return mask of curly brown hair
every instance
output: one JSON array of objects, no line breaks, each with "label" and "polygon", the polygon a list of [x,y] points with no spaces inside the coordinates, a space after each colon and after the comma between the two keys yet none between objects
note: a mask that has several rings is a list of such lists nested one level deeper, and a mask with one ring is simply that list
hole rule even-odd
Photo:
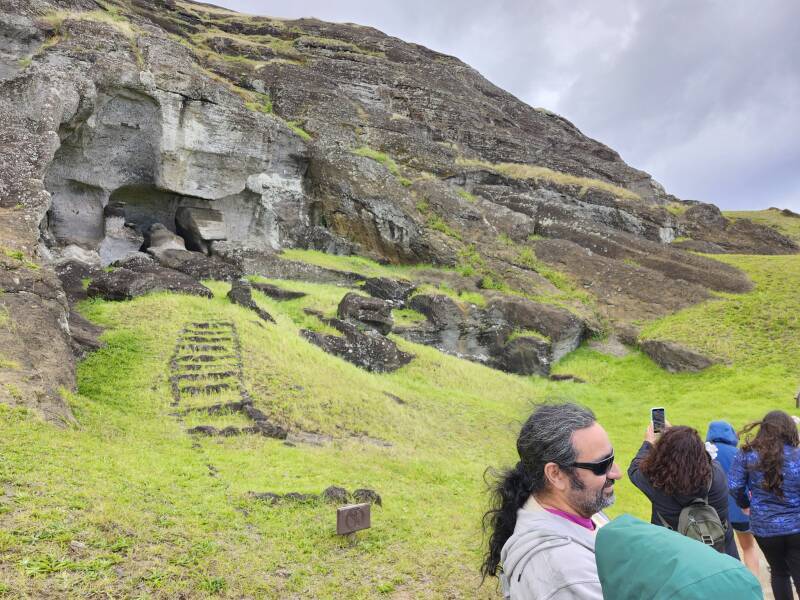
[{"label": "curly brown hair", "polygon": [[650,481],[653,486],[668,495],[691,495],[710,483],[712,475],[711,460],[700,437],[695,429],[685,426],[673,426],[666,430],[640,465],[640,470]]},{"label": "curly brown hair", "polygon": [[[782,411],[777,410],[769,412],[761,421],[751,423],[742,429],[740,435],[745,441],[742,447],[742,451],[754,451],[758,456],[758,462],[752,468],[763,473],[762,488],[783,500],[783,478],[784,446],[797,447],[800,443],[797,426],[788,414]],[[751,432],[755,427],[760,427],[754,439],[751,439]]]}]

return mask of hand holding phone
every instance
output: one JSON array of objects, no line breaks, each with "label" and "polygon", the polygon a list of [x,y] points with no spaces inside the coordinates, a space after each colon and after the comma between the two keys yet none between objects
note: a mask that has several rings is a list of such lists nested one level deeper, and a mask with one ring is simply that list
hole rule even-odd
[{"label": "hand holding phone", "polygon": [[654,431],[656,434],[664,432],[666,420],[665,417],[665,409],[662,407],[651,408],[651,420],[653,424]]}]

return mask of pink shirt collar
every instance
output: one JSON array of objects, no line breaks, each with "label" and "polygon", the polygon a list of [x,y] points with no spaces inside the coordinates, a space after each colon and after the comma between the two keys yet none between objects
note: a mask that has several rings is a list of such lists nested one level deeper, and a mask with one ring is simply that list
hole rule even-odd
[{"label": "pink shirt collar", "polygon": [[544,508],[547,512],[564,518],[585,528],[593,531],[595,528],[595,524],[591,518],[586,518],[553,508]]}]

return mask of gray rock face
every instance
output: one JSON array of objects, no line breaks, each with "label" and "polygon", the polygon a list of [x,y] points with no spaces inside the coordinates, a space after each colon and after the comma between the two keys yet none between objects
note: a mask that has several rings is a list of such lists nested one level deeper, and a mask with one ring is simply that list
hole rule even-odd
[{"label": "gray rock face", "polygon": [[144,242],[144,235],[133,227],[126,225],[124,207],[109,205],[104,208],[104,235],[98,250],[103,267],[110,264],[140,250]]},{"label": "gray rock face", "polygon": [[703,370],[714,364],[715,361],[673,342],[654,340],[645,340],[639,344],[642,350],[660,366],[670,372],[694,372]]},{"label": "gray rock face", "polygon": [[329,319],[325,321],[341,332],[343,336],[327,335],[302,329],[301,334],[310,342],[320,347],[326,352],[339,357],[369,371],[378,372],[392,372],[408,363],[413,359],[413,355],[400,351],[395,343],[377,332],[370,330],[362,332],[354,325],[338,319]]},{"label": "gray rock face", "polygon": [[385,301],[375,298],[368,298],[352,292],[345,295],[340,302],[337,310],[338,318],[373,329],[385,336],[392,331],[393,321],[391,314],[391,306]]},{"label": "gray rock face", "polygon": [[146,255],[138,254],[122,260],[114,270],[92,279],[87,290],[88,297],[101,297],[107,300],[126,300],[155,291],[168,291],[202,296],[210,298],[212,294],[210,290],[192,278],[180,272],[160,266]]}]

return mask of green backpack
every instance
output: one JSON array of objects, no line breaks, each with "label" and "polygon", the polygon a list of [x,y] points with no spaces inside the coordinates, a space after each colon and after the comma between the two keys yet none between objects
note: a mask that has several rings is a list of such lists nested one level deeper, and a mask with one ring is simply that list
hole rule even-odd
[{"label": "green backpack", "polygon": [[[705,497],[694,498],[687,506],[683,507],[679,515],[677,532],[687,537],[701,542],[721,552],[725,552],[725,536],[727,527],[722,522],[716,510],[708,504],[708,495],[711,487],[710,483]],[[662,516],[658,514],[662,524],[669,529],[672,529]]]}]

